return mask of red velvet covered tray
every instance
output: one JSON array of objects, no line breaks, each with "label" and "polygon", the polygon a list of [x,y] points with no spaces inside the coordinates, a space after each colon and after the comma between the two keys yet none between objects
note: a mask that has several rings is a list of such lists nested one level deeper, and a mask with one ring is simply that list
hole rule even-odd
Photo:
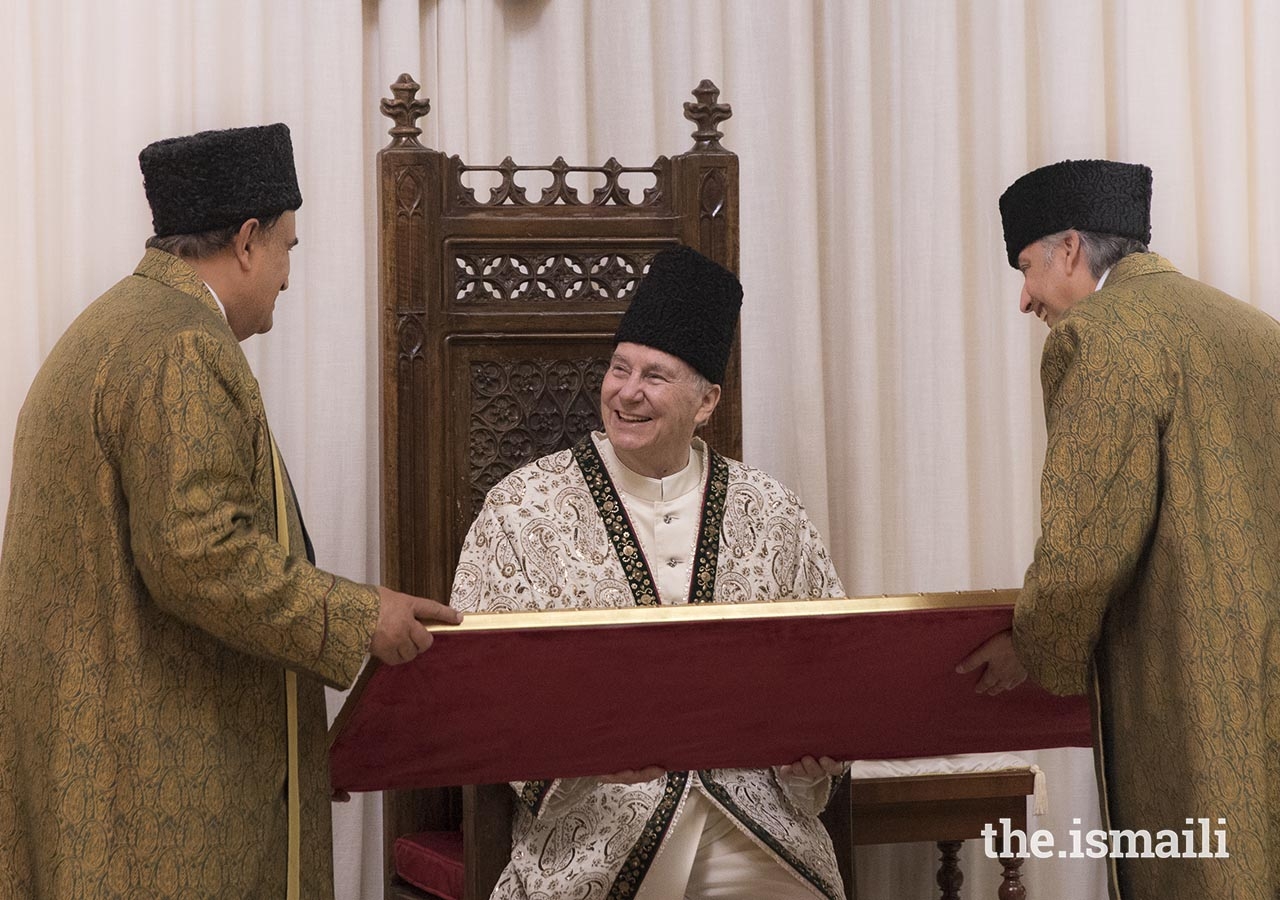
[{"label": "red velvet covered tray", "polygon": [[434,628],[435,645],[409,664],[366,668],[331,730],[331,768],[334,789],[360,791],[579,776],[657,765],[669,770],[768,766],[816,754],[852,760],[1091,745],[1090,716],[1084,697],[1056,697],[1029,683],[994,698],[973,693],[978,674],[957,675],[954,665],[987,637],[1010,624],[1014,590],[890,597],[600,610],[469,614],[461,626]]}]

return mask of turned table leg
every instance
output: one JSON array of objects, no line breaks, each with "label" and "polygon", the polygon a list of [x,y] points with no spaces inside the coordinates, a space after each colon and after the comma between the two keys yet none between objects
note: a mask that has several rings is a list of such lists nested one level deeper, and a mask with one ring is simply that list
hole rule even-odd
[{"label": "turned table leg", "polygon": [[938,886],[942,889],[941,900],[960,900],[960,888],[963,882],[963,874],[959,867],[958,856],[962,841],[938,841],[937,845],[941,854],[941,862],[936,878]]},{"label": "turned table leg", "polygon": [[998,891],[998,900],[1026,900],[1026,887],[1022,884],[1020,869],[1025,859],[1018,857],[1000,857],[1000,861],[1004,867],[1001,885]]}]

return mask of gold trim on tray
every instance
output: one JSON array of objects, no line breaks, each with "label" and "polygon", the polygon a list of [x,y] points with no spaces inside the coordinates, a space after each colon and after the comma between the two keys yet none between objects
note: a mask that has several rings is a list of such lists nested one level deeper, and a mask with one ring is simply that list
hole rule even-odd
[{"label": "gold trim on tray", "polygon": [[630,625],[678,622],[824,616],[849,614],[1013,605],[1018,593],[1018,589],[993,590],[797,600],[724,604],[685,604],[674,606],[608,608],[604,609],[562,609],[538,611],[468,612],[460,625],[431,624],[428,629],[439,632],[468,632],[519,629]]}]

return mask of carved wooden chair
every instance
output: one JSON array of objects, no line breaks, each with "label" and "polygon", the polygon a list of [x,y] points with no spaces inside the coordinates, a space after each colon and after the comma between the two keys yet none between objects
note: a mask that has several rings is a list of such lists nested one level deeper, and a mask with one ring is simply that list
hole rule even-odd
[{"label": "carved wooden chair", "polygon": [[[715,85],[703,80],[683,112],[696,126],[690,151],[637,168],[610,159],[600,166],[571,166],[559,158],[549,165],[472,165],[421,145],[416,121],[430,110],[412,78],[403,74],[381,108],[394,122],[390,143],[378,156],[380,257],[383,579],[391,588],[447,599],[462,541],[488,489],[515,467],[572,444],[599,423],[599,390],[616,327],[651,259],[660,250],[682,243],[738,270],[738,159],[721,146],[718,124],[732,115]],[[983,816],[1006,815],[1023,824],[1030,776],[995,778],[944,777],[844,784],[823,818],[834,839],[845,885],[851,885],[854,845],[907,840],[941,840],[943,897],[957,897],[956,842],[975,835]],[[385,900],[432,897],[396,876],[396,840],[426,831],[440,836],[444,854],[463,854],[462,900],[486,899],[509,855],[512,793],[506,784],[384,793]],[[722,454],[741,459],[740,356],[735,346],[726,375],[721,402],[703,436]],[[1023,897],[1015,860],[1007,860],[1002,900]]]},{"label": "carved wooden chair", "polygon": [[[391,588],[447,599],[461,543],[488,489],[511,470],[542,455],[570,446],[599,423],[599,392],[616,326],[651,258],[662,249],[685,243],[733,270],[738,270],[738,157],[721,147],[718,124],[732,114],[713,83],[703,80],[683,112],[696,126],[690,151],[635,168],[610,159],[600,166],[570,166],[560,157],[549,165],[472,165],[421,145],[416,121],[430,110],[415,81],[403,74],[380,108],[393,121],[390,143],[378,156],[380,254],[383,579]],[[396,877],[392,847],[406,833],[462,831],[466,900],[486,899],[510,852],[511,791],[506,785],[385,793],[386,898],[427,897]],[[704,434],[709,443],[724,455],[741,458],[740,356],[734,347],[719,408]]]}]

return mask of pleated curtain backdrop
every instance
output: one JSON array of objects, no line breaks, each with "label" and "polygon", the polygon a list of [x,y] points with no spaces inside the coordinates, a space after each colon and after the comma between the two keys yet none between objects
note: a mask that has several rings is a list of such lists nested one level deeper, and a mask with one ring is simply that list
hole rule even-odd
[{"label": "pleated curtain backdrop", "polygon": [[[401,71],[415,75],[432,105],[422,140],[468,161],[597,164],[609,156],[634,166],[692,143],[680,106],[701,78],[713,78],[734,110],[723,142],[740,155],[745,457],[796,488],[824,533],[850,593],[870,594],[1018,586],[1035,543],[1044,430],[1037,368],[1045,327],[1016,311],[1020,277],[1005,264],[996,198],[1024,170],[1063,158],[1107,157],[1148,163],[1154,170],[1153,246],[1188,273],[1280,314],[1280,170],[1274,165],[1280,143],[1280,6],[1243,0],[1026,0],[364,0],[112,0],[3,0],[0,24],[0,266],[11,282],[0,298],[0,501],[8,496],[14,421],[36,368],[75,314],[133,267],[151,230],[135,156],[149,140],[206,129],[285,120],[292,129],[304,199],[292,277],[270,334],[245,342],[324,566],[353,578],[378,579],[379,536],[374,154],[388,139],[376,104]],[[378,799],[363,796],[335,808],[339,898],[376,898],[381,884]],[[1098,824],[1091,759],[1085,750],[1032,754],[1049,775],[1050,812],[1032,823],[1064,836]],[[862,898],[932,894],[932,847],[871,848],[858,857]],[[1025,880],[1040,900],[1100,899],[1106,891],[1098,860],[1029,860]],[[967,893],[993,895],[999,870],[975,843],[965,849]],[[818,703],[822,686],[797,685]]]}]

